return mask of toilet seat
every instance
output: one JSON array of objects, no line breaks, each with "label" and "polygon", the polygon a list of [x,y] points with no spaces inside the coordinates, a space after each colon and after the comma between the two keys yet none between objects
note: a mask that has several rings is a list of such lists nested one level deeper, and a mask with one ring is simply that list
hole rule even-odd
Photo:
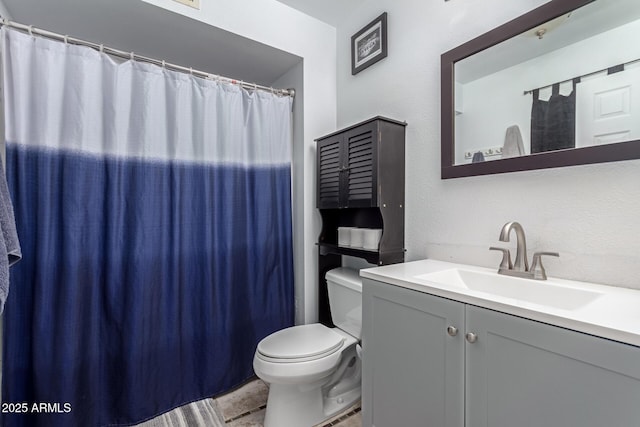
[{"label": "toilet seat", "polygon": [[265,338],[258,344],[257,351],[260,357],[266,361],[287,363],[312,361],[326,357],[336,352],[341,349],[345,341],[345,337],[329,328],[321,324],[316,323],[291,327],[281,330]]},{"label": "toilet seat", "polygon": [[[321,380],[329,375],[335,370],[343,356],[343,351],[359,342],[356,338],[336,328],[329,328],[320,324],[313,324],[293,327],[276,332],[290,351],[284,352],[268,345],[272,335],[265,338],[258,344],[259,349],[255,352],[253,366],[256,373],[260,378],[269,383],[286,384],[310,384],[316,381]],[[300,345],[292,339],[293,334],[299,334],[303,336],[303,341],[311,342],[310,346]],[[290,358],[273,357],[264,355],[262,351],[275,355],[282,354]],[[320,337],[325,339],[320,338],[319,342],[313,343],[315,339]],[[295,358],[296,354],[305,356]],[[263,345],[265,341],[267,345]]]}]

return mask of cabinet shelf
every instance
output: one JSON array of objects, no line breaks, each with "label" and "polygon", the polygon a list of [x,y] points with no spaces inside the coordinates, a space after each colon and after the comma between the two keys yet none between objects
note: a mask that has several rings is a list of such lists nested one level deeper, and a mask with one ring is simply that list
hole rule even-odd
[{"label": "cabinet shelf", "polygon": [[331,254],[351,256],[365,259],[368,263],[379,265],[389,264],[401,262],[404,260],[404,254],[405,250],[400,250],[383,252],[347,247],[339,246],[333,243],[325,243],[321,242],[316,244],[319,245],[320,255],[326,255]]}]

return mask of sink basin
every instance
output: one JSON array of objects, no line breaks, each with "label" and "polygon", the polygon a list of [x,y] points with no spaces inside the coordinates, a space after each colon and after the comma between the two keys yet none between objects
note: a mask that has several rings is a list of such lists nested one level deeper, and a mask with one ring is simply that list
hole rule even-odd
[{"label": "sink basin", "polygon": [[454,268],[416,276],[417,279],[424,280],[444,286],[466,289],[519,300],[566,310],[573,310],[583,307],[603,295],[598,292],[570,287],[552,280],[541,281],[502,275],[495,273],[470,270],[458,268]]}]

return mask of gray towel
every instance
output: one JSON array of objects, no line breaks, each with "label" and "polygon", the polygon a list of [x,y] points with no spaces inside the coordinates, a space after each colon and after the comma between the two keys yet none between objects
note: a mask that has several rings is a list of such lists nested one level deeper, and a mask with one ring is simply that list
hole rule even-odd
[{"label": "gray towel", "polygon": [[519,156],[525,155],[525,151],[523,141],[520,130],[518,125],[514,125],[507,128],[505,138],[504,144],[502,150],[502,158],[518,157]]},{"label": "gray towel", "polygon": [[9,276],[9,267],[21,259],[22,255],[16,229],[13,209],[4,171],[0,160],[0,228],[2,232],[0,238],[0,314],[2,314],[7,296],[8,296],[10,279]]}]

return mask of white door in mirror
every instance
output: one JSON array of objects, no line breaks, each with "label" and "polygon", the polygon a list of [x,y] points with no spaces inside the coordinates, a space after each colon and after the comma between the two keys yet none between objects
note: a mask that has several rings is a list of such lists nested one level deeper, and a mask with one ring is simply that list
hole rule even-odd
[{"label": "white door in mirror", "polygon": [[577,85],[576,94],[576,148],[614,143],[640,139],[640,66],[636,66],[607,76],[606,72],[583,81]]}]

